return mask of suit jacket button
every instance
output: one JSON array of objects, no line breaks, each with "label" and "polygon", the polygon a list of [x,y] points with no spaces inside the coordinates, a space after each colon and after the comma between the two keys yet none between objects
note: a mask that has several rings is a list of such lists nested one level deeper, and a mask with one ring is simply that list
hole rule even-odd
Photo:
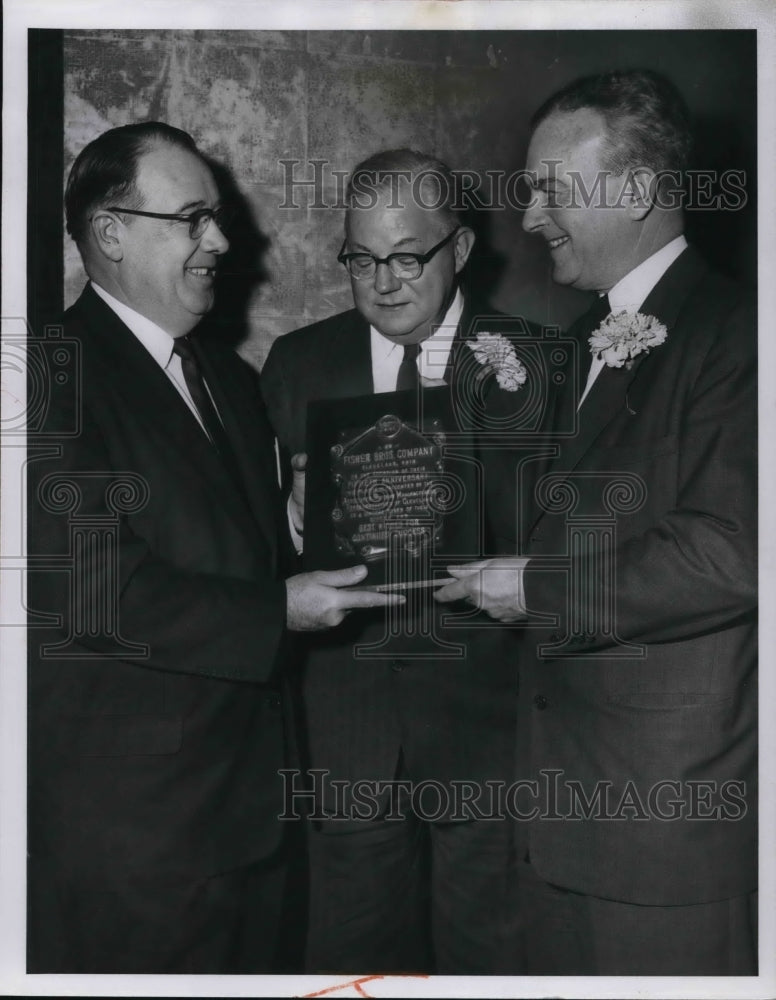
[{"label": "suit jacket button", "polygon": [[533,699],[534,706],[539,710],[545,710],[548,705],[548,700],[544,695],[538,694]]},{"label": "suit jacket button", "polygon": [[391,663],[391,669],[395,672],[399,672],[403,671],[405,665],[403,661],[399,659],[394,659]]}]

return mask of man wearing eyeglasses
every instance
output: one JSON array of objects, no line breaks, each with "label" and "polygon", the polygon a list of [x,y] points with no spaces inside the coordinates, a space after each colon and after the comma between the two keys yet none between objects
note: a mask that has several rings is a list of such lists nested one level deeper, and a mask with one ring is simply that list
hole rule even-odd
[{"label": "man wearing eyeglasses", "polygon": [[[494,969],[499,949],[507,824],[495,818],[476,820],[474,810],[456,809],[456,784],[470,783],[474,795],[510,775],[516,690],[508,630],[445,628],[436,622],[441,641],[464,646],[461,658],[410,635],[393,637],[382,649],[390,658],[356,657],[354,646],[379,642],[385,636],[384,614],[351,619],[338,634],[308,645],[303,687],[310,768],[326,774],[317,780],[317,808],[329,817],[310,826],[311,901],[307,956],[308,972],[435,971],[442,973],[486,973]],[[445,164],[423,153],[402,149],[378,153],[355,167],[346,196],[345,240],[338,258],[348,270],[355,308],[276,339],[263,370],[262,385],[288,480],[305,447],[306,404],[315,399],[338,399],[425,386],[436,387],[456,381],[474,323],[495,314],[463,292],[458,281],[476,238],[455,207],[455,179]],[[386,792],[354,814],[356,784],[395,781],[405,781],[414,792],[428,781],[427,795],[394,803]],[[434,615],[434,605],[427,593],[420,614]],[[486,814],[490,808],[481,795],[477,806]]]},{"label": "man wearing eyeglasses", "polygon": [[[249,973],[272,970],[285,875],[280,822],[285,733],[282,671],[286,630],[322,629],[339,623],[350,608],[388,603],[380,594],[337,589],[360,580],[362,569],[284,577],[285,524],[277,489],[274,448],[254,374],[230,349],[189,336],[212,305],[217,264],[228,248],[225,213],[210,169],[186,132],[154,122],[114,128],[86,146],[73,165],[66,192],[67,223],[91,282],[65,317],[61,357],[69,350],[73,361],[57,374],[80,388],[75,399],[52,392],[45,428],[47,446],[31,464],[29,487],[29,607],[50,617],[29,633],[29,773],[28,970],[37,973]],[[37,557],[61,567],[36,573]]]}]

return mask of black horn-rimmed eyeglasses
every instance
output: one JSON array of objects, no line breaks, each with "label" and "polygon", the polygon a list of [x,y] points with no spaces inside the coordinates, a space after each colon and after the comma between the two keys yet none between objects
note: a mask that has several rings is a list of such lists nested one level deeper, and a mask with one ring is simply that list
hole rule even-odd
[{"label": "black horn-rimmed eyeglasses", "polygon": [[158,213],[112,206],[106,209],[107,211],[157,219],[184,222],[188,224],[190,237],[194,240],[200,239],[204,234],[212,219],[223,233],[227,231],[234,215],[233,209],[229,206],[220,206],[215,209],[199,209],[189,214],[175,213]]},{"label": "black horn-rimmed eyeglasses", "polygon": [[348,269],[351,276],[359,280],[371,279],[375,274],[379,264],[386,264],[394,276],[402,280],[416,280],[421,276],[424,266],[461,230],[459,225],[442,240],[424,254],[401,252],[392,253],[382,259],[368,253],[345,253],[347,238],[343,243],[342,248],[336,259]]}]

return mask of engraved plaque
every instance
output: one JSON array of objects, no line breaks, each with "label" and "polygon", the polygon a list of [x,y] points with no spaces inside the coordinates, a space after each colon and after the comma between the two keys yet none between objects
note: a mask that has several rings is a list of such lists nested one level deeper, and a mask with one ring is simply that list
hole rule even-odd
[{"label": "engraved plaque", "polygon": [[474,493],[466,474],[472,470],[450,452],[453,438],[449,396],[447,389],[424,390],[421,400],[415,392],[387,393],[341,400],[311,402],[308,413],[308,456],[304,544],[306,568],[335,568],[362,563],[370,569],[366,584],[431,585],[430,560],[433,555],[470,555],[473,549],[462,545],[461,526],[467,519],[460,516],[467,497]]}]

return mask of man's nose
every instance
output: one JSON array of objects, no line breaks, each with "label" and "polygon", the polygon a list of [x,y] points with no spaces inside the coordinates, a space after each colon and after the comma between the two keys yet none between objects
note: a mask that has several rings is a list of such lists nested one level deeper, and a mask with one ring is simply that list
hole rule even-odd
[{"label": "man's nose", "polygon": [[203,250],[211,253],[222,254],[226,252],[229,248],[229,241],[218,226],[214,218],[211,217],[200,240],[200,244]]},{"label": "man's nose", "polygon": [[380,294],[386,294],[397,290],[401,285],[401,280],[394,275],[389,266],[385,263],[381,263],[376,266],[374,281],[374,288]]}]

